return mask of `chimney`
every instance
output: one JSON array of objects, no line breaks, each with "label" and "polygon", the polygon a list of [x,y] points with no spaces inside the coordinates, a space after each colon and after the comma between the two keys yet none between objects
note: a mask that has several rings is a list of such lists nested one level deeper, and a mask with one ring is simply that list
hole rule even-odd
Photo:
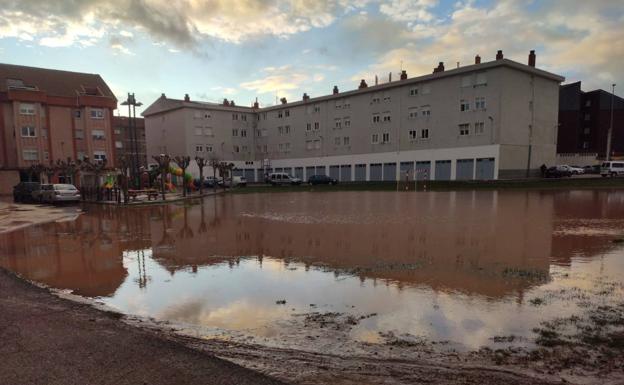
[{"label": "chimney", "polygon": [[339,90],[337,86],[334,86],[333,89],[333,94],[335,95],[339,93]]},{"label": "chimney", "polygon": [[375,86],[379,85],[378,84],[378,77],[379,76],[375,75]]},{"label": "chimney", "polygon": [[361,81],[358,88],[359,89],[367,88],[368,87],[367,84],[364,79],[361,79]]},{"label": "chimney", "polygon": [[166,97],[165,93],[161,93],[161,98],[166,98]]},{"label": "chimney", "polygon": [[502,60],[503,58],[503,52],[502,50],[498,50],[496,56],[496,60]]},{"label": "chimney", "polygon": [[223,106],[229,106],[229,102],[225,97],[223,100]]},{"label": "chimney", "polygon": [[388,80],[389,78],[388,82],[392,82],[392,74],[390,71],[389,76],[389,77]]},{"label": "chimney", "polygon": [[476,55],[475,58],[475,64],[481,64],[481,57],[478,55]]},{"label": "chimney", "polygon": [[255,102],[253,104],[253,108],[258,109],[259,107],[259,105],[257,97],[256,96]]},{"label": "chimney", "polygon": [[406,70],[402,70],[400,77],[400,80],[406,80],[408,77]]},{"label": "chimney", "polygon": [[283,96],[280,100],[282,104],[287,104],[287,99],[284,97]]},{"label": "chimney", "polygon": [[230,106],[235,106],[235,104],[234,100],[231,100],[230,102]]},{"label": "chimney", "polygon": [[184,99],[185,102],[189,102],[190,100],[190,98],[188,94],[185,94]]},{"label": "chimney", "polygon": [[434,68],[433,73],[443,72],[444,70],[444,64],[443,62],[439,62],[439,63],[438,67]]},{"label": "chimney", "polygon": [[303,96],[303,98],[302,98],[304,102],[307,102],[310,98],[308,94],[306,93],[304,93]]},{"label": "chimney", "polygon": [[536,58],[535,51],[533,50],[531,50],[529,55],[528,58],[528,65],[532,67],[535,67],[536,63]]}]

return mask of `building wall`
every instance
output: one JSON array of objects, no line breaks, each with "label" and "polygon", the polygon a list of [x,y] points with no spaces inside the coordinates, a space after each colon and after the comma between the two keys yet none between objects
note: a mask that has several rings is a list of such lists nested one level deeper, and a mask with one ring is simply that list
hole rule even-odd
[{"label": "building wall", "polygon": [[173,156],[186,154],[187,146],[187,136],[191,129],[190,125],[187,126],[187,120],[186,115],[190,113],[188,110],[175,110],[168,113],[146,117],[146,141],[148,164],[154,163],[153,157],[165,153]]}]

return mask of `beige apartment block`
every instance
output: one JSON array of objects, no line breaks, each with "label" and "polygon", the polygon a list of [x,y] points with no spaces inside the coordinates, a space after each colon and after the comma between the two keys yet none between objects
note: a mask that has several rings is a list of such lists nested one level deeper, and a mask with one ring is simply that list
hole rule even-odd
[{"label": "beige apartment block", "polygon": [[281,100],[281,104],[260,108],[257,103],[250,107],[237,106],[226,100],[221,104],[193,101],[187,95],[183,100],[167,98],[164,94],[144,111],[148,160],[159,154],[200,156],[233,162],[236,167],[235,174],[243,175],[250,181],[261,181],[268,172],[286,172],[305,179],[315,174],[328,174],[342,181],[391,181],[408,178],[443,180],[518,178],[536,174],[542,164],[553,165],[555,161],[559,88],[563,77],[535,68],[535,55],[532,50],[527,65],[504,58],[500,50],[495,60],[482,63],[478,55],[474,64],[448,70],[441,62],[430,74],[409,79],[405,70],[397,80],[370,86],[363,80],[356,90],[340,92],[336,86],[330,95],[312,98],[304,94],[302,100],[294,101]]}]

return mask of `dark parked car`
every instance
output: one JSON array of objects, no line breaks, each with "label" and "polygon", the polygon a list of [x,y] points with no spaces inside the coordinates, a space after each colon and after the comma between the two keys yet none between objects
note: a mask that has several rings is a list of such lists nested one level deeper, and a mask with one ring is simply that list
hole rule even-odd
[{"label": "dark parked car", "polygon": [[33,202],[32,192],[40,190],[41,186],[40,182],[21,182],[13,187],[13,196],[14,202]]},{"label": "dark parked car", "polygon": [[334,185],[338,183],[339,182],[335,179],[325,175],[314,175],[308,178],[308,183],[312,185],[323,184],[327,184]]},{"label": "dark parked car", "polygon": [[551,167],[546,170],[545,177],[550,178],[571,177],[573,172],[568,169],[559,167]]},{"label": "dark parked car", "polygon": [[588,165],[583,167],[585,175],[586,174],[600,174],[600,165]]}]

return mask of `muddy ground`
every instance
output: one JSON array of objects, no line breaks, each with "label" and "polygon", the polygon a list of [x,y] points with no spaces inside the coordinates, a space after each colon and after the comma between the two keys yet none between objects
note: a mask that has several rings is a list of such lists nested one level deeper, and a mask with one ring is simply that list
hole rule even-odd
[{"label": "muddy ground", "polygon": [[14,385],[27,384],[81,384],[251,384],[279,384],[279,381],[200,351],[161,337],[161,333],[134,327],[120,321],[121,315],[99,310],[91,306],[60,298],[43,289],[21,280],[4,270],[0,270],[0,384]]},{"label": "muddy ground", "polygon": [[59,206],[32,204],[14,204],[6,197],[0,198],[0,234],[36,224],[48,222],[68,220],[73,220],[82,213],[80,205],[63,205]]}]

